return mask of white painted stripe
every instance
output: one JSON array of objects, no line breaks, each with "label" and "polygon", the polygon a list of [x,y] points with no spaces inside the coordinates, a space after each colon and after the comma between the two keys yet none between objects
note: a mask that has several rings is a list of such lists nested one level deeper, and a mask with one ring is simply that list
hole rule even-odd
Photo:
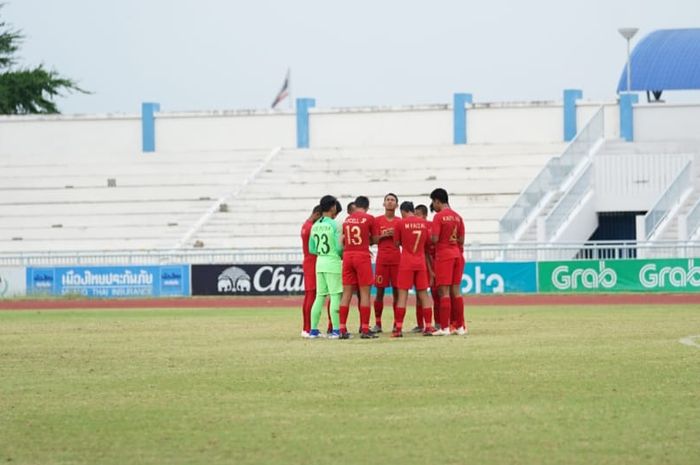
[{"label": "white painted stripe", "polygon": [[700,335],[695,335],[679,339],[680,343],[688,346],[700,348]]}]

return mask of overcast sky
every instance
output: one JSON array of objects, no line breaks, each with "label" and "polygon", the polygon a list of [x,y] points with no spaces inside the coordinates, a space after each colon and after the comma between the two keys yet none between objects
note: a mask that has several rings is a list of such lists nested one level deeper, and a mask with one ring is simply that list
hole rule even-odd
[{"label": "overcast sky", "polygon": [[290,66],[293,97],[315,97],[319,107],[447,103],[454,92],[472,92],[475,102],[560,99],[563,88],[581,88],[588,99],[614,99],[616,84],[626,60],[625,43],[616,28],[632,25],[641,29],[635,41],[654,30],[663,28],[700,27],[700,0],[563,0],[415,1],[253,0],[0,0],[6,3],[0,16],[26,35],[20,54],[24,65],[33,66],[42,63],[75,80],[94,95],[71,95],[58,101],[64,113],[139,112],[142,100],[160,102],[162,111],[269,108]]}]

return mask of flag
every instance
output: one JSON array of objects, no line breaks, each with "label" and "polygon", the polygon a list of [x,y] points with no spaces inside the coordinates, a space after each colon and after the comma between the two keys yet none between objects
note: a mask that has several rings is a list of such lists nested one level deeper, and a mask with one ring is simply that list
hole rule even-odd
[{"label": "flag", "polygon": [[290,76],[289,70],[288,70],[282,87],[275,98],[271,106],[272,110],[283,100],[289,96],[289,92]]}]

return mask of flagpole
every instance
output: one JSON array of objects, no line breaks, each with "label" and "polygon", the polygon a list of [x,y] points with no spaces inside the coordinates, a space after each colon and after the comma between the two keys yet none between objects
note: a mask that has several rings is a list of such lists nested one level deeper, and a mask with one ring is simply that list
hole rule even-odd
[{"label": "flagpole", "polygon": [[289,105],[289,109],[292,110],[294,109],[293,102],[292,90],[291,81],[291,69],[292,68],[288,67],[288,73],[287,71],[288,79],[288,91]]}]

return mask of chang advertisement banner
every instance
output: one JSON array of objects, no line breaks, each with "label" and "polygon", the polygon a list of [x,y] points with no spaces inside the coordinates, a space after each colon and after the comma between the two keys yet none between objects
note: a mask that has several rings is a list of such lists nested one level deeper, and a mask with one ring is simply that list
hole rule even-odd
[{"label": "chang advertisement banner", "polygon": [[301,266],[297,265],[192,265],[192,295],[243,295],[247,296],[256,295],[301,295],[304,291],[303,271]]},{"label": "chang advertisement banner", "polygon": [[700,292],[700,259],[691,259],[617,260],[550,262],[542,262],[538,263],[539,287],[541,293],[566,293],[641,292]]},{"label": "chang advertisement banner", "polygon": [[169,265],[167,266],[119,266],[27,268],[26,277],[26,283],[27,293],[31,295],[51,295],[66,296],[70,295],[101,298],[152,297],[165,296],[190,296],[190,290],[189,265]]}]

